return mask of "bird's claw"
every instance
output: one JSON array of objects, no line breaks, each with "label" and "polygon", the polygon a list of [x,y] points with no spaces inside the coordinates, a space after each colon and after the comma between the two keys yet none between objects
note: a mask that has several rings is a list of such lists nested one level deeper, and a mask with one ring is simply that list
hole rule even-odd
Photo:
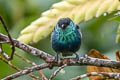
[{"label": "bird's claw", "polygon": [[76,52],[75,56],[76,54],[76,60],[79,61],[79,56]]},{"label": "bird's claw", "polygon": [[55,57],[55,62],[59,63],[58,62],[59,59],[58,55],[58,53]]}]

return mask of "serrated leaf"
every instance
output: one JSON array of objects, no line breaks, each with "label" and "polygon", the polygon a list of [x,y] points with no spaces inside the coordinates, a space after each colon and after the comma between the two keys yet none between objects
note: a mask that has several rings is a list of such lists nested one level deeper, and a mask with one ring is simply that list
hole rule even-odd
[{"label": "serrated leaf", "polygon": [[30,39],[30,40],[25,41],[20,39],[20,41],[24,41],[28,43],[32,41],[33,42],[37,42],[42,39],[46,38],[51,32],[53,28],[59,19],[64,17],[68,17],[72,19],[75,23],[78,23],[83,20],[86,21],[92,19],[92,18],[101,16],[104,12],[106,12],[110,13],[116,10],[120,10],[120,4],[119,0],[64,0],[58,3],[53,4],[53,6],[47,11],[43,12],[41,17],[38,19],[34,21],[27,27],[23,30],[22,29],[20,37],[28,34],[32,34],[31,39],[30,37],[30,35],[28,39]]}]

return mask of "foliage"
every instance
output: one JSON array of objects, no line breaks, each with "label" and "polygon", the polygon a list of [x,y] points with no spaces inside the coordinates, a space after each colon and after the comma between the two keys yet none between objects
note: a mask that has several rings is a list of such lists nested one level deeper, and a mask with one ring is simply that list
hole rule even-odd
[{"label": "foliage", "polygon": [[[87,54],[89,50],[94,48],[100,51],[104,54],[108,56],[112,59],[116,59],[113,53],[118,49],[120,48],[119,46],[120,45],[115,43],[116,31],[117,31],[118,23],[114,21],[108,20],[114,15],[111,12],[117,9],[119,10],[119,6],[118,3],[120,3],[116,0],[69,0],[65,0],[59,3],[64,3],[64,5],[63,4],[55,3],[59,1],[57,0],[10,0],[12,1],[6,0],[0,0],[0,14],[4,19],[7,25],[12,36],[12,37],[17,38],[19,35],[21,30],[23,30],[20,35],[19,40],[20,40],[26,43],[31,42],[30,44],[31,45],[39,49],[52,54],[53,55],[55,55],[50,45],[50,36],[47,36],[51,33],[53,26],[57,22],[58,18],[71,16],[71,17],[77,24],[78,22],[83,35],[82,44],[82,45],[78,53],[81,55]],[[82,66],[83,67],[79,67],[73,66],[75,67],[69,67],[65,68],[65,74],[60,73],[56,76],[55,80],[66,80],[86,72],[86,68]],[[0,78],[2,78],[6,76],[15,72],[17,72],[16,71],[2,61],[0,59]],[[38,59],[38,58],[28,54],[18,49],[16,49],[16,53],[21,55],[28,59],[33,61],[37,64],[38,64],[42,63],[42,60]],[[30,65],[25,63],[15,56],[14,57],[14,58],[11,62],[22,69],[27,66],[31,66]],[[32,31],[25,33],[24,32],[25,28],[27,32],[27,30],[26,26],[33,26],[32,28],[33,32],[35,27],[34,27],[33,23],[37,20],[39,24],[39,19],[45,23],[41,24],[36,26],[39,28],[34,34]],[[47,77],[51,75],[51,73],[57,68],[55,68],[51,70],[47,69],[43,70],[43,71]],[[61,8],[60,6],[60,13],[59,13],[57,18],[53,16],[59,12],[59,10],[57,11],[53,8],[59,8],[57,5],[63,6],[64,7],[68,9]],[[35,39],[34,37],[34,40],[33,37],[27,37],[29,36],[20,39],[23,35],[27,35],[29,33],[35,36],[35,33],[37,34]],[[27,79],[25,80],[29,80],[31,79],[27,76],[24,76],[19,78],[15,79],[17,80],[22,80]],[[4,50],[8,53],[10,53],[10,48],[9,50],[8,45],[4,45]],[[6,34],[3,27],[2,27],[0,23],[0,32]],[[105,16],[101,15],[105,12],[109,13]],[[44,13],[40,13],[42,12],[49,9],[50,8],[50,10]],[[85,4],[81,6],[77,6],[82,3],[85,3]],[[39,77],[40,75],[36,72],[32,74],[37,74]],[[53,3],[54,7],[49,8]],[[67,8],[72,5],[73,6],[69,9]],[[56,11],[55,14],[50,11]],[[76,16],[76,20],[75,21],[73,17]],[[41,18],[37,19],[40,15],[41,14]],[[39,42],[37,43],[31,44],[33,42]],[[48,21],[45,21],[47,17]],[[32,22],[34,22],[30,25],[28,25]],[[116,7],[116,2],[118,2]],[[89,5],[87,4],[86,3],[90,3]],[[86,20],[87,21],[82,21],[82,20]],[[49,27],[50,27],[50,31],[49,32]],[[102,5],[100,9],[100,5]],[[99,6],[99,7],[97,7],[95,6]],[[70,11],[74,10],[73,11],[73,12]],[[84,8],[86,5],[85,9]],[[51,26],[52,23],[52,28]],[[44,31],[41,30],[46,30]]]},{"label": "foliage", "polygon": [[[119,10],[119,6],[120,4],[118,0],[88,0],[90,1],[86,0],[65,0],[58,3],[54,4],[53,5],[50,10],[47,11],[42,13],[42,16],[38,19],[33,22],[27,27],[23,30],[22,29],[21,34],[19,38],[18,39],[23,42],[26,43],[33,42],[37,42],[42,39],[48,36],[51,32],[54,26],[58,20],[59,19],[65,17],[70,17],[74,22],[78,23],[83,20],[87,21],[95,17],[99,17],[100,16],[105,12],[111,13],[112,12],[116,10]],[[23,39],[25,38],[27,37],[27,39]]]}]

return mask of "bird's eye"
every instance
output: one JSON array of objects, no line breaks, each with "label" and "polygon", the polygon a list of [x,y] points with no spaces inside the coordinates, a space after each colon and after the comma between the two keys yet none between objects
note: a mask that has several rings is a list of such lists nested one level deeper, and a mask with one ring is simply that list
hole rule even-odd
[{"label": "bird's eye", "polygon": [[68,24],[71,22],[67,21],[65,23],[66,25],[70,25]]},{"label": "bird's eye", "polygon": [[67,24],[68,25],[69,25],[68,21]]}]

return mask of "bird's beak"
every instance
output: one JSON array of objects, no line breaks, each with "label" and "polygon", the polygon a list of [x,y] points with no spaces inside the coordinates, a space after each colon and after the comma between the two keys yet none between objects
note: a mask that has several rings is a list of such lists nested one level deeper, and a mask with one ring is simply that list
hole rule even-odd
[{"label": "bird's beak", "polygon": [[64,24],[62,24],[61,27],[64,28]]},{"label": "bird's beak", "polygon": [[65,25],[63,24],[61,26],[63,30],[65,27]]}]

